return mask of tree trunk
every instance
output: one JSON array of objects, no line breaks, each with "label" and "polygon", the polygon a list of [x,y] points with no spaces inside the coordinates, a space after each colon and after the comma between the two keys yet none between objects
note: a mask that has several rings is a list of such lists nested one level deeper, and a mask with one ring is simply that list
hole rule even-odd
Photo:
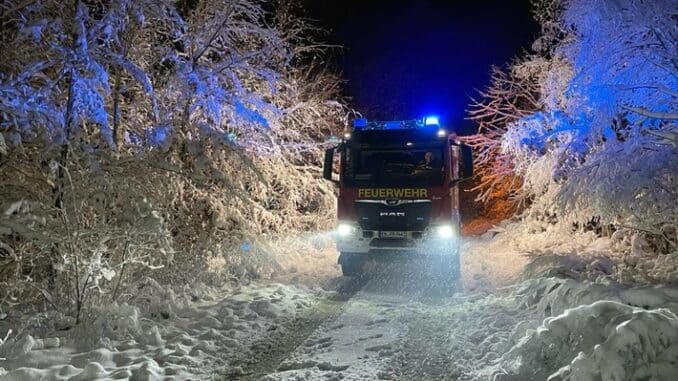
[{"label": "tree trunk", "polygon": [[181,139],[179,151],[179,157],[185,168],[190,168],[191,164],[190,156],[188,150],[188,134],[190,119],[190,114],[191,101],[189,98],[184,106],[180,129],[178,136],[180,140]]},{"label": "tree trunk", "polygon": [[71,135],[71,130],[73,119],[74,97],[74,82],[72,70],[68,75],[69,89],[68,88],[67,105],[66,110],[63,142],[61,146],[60,155],[58,163],[58,173],[57,180],[55,184],[56,196],[54,206],[59,209],[63,209],[64,187],[65,169],[67,165],[69,150]]},{"label": "tree trunk", "polygon": [[[66,109],[64,117],[64,122],[63,139],[58,159],[57,178],[53,189],[54,197],[54,206],[57,210],[57,213],[64,213],[64,193],[66,173],[69,157],[70,143],[74,118],[75,88],[75,68],[70,67],[66,75],[66,80],[68,84],[68,88]],[[61,256],[62,247],[56,242],[52,248],[52,254],[53,258],[48,270],[48,281],[50,288],[56,289],[57,272],[56,274],[55,264]],[[77,13],[78,1],[73,1],[73,14],[75,19]],[[75,32],[73,36],[74,41],[78,38]],[[67,282],[70,290],[70,278]]]},{"label": "tree trunk", "polygon": [[113,138],[114,146],[118,149],[120,141],[124,132],[120,130],[120,104],[121,76],[121,72],[120,68],[115,68],[114,78],[113,101]]}]

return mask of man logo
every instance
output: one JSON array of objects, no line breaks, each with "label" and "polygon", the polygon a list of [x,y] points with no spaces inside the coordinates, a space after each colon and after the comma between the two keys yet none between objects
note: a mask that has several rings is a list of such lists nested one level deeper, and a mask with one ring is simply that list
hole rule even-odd
[{"label": "man logo", "polygon": [[405,213],[403,212],[380,212],[380,217],[405,217]]}]

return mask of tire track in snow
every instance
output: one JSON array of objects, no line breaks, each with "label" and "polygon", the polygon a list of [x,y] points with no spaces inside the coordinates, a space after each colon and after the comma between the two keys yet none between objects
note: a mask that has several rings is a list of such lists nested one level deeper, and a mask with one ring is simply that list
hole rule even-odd
[{"label": "tire track in snow", "polygon": [[347,301],[364,286],[365,279],[350,279],[346,278],[339,282],[336,293],[331,297],[321,300],[307,313],[284,325],[272,327],[268,336],[252,344],[249,349],[233,360],[227,369],[222,374],[222,379],[242,381],[259,380],[264,376],[277,370],[283,360],[298,347],[325,321],[332,320],[341,313]]},{"label": "tire track in snow", "polygon": [[428,306],[417,312],[415,317],[411,319],[408,328],[408,334],[403,342],[399,352],[392,360],[387,369],[381,373],[381,379],[396,380],[428,380],[432,381],[441,380],[464,380],[463,368],[459,366],[458,359],[454,358],[455,347],[470,344],[461,340],[457,341],[453,331],[454,319],[444,313],[444,307]]},{"label": "tire track in snow", "polygon": [[400,305],[361,291],[346,303],[339,316],[324,323],[314,332],[286,359],[279,366],[276,372],[262,379],[271,381],[276,380],[317,380],[322,379],[373,380],[378,378],[382,363],[396,351],[399,341],[406,335],[407,321],[402,318],[409,313],[402,310]]},{"label": "tire track in snow", "polygon": [[327,320],[316,329],[288,358],[281,362],[276,372],[261,379],[269,381],[300,380],[363,380],[390,379],[389,365],[397,354],[402,351],[413,319],[418,316],[416,312],[428,303],[437,303],[449,290],[449,285],[439,279],[431,278],[429,272],[422,271],[416,265],[403,268],[403,264],[394,263],[385,265],[380,271],[371,273],[365,286],[348,301],[336,318]]}]

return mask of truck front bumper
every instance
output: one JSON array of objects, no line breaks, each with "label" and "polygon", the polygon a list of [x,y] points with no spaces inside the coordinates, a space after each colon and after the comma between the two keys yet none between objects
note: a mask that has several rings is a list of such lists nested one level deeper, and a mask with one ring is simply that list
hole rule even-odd
[{"label": "truck front bumper", "polygon": [[342,222],[338,226],[336,233],[336,243],[338,251],[343,253],[387,255],[392,254],[431,255],[454,255],[458,253],[459,239],[459,230],[456,224],[439,224],[431,225],[423,231],[403,231],[395,232],[389,231],[363,230],[356,224]]}]

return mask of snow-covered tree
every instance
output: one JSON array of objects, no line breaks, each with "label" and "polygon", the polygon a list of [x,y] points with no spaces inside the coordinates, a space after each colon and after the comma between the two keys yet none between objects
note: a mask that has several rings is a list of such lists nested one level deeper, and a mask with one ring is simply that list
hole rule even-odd
[{"label": "snow-covered tree", "polygon": [[[678,128],[678,32],[675,21],[678,5],[674,2],[656,1],[572,0],[535,1],[535,13],[542,26],[542,34],[534,43],[534,54],[509,67],[513,86],[531,86],[538,98],[525,113],[514,112],[516,104],[495,91],[503,89],[493,84],[484,101],[472,108],[483,128],[480,135],[470,139],[479,147],[486,169],[480,171],[487,186],[516,176],[521,184],[512,195],[519,200],[530,200],[531,206],[528,215],[557,217],[564,227],[582,226],[593,219],[601,225],[611,225],[621,233],[630,232],[636,248],[644,241],[646,249],[659,252],[675,252],[677,243],[678,209]],[[500,120],[494,129],[486,129],[487,120]],[[508,109],[492,105],[508,105]]]},{"label": "snow-covered tree", "polygon": [[[538,78],[535,78],[534,71],[522,70],[522,60],[512,64],[508,72],[493,66],[491,84],[486,90],[480,92],[478,100],[473,101],[468,112],[470,118],[478,124],[478,133],[467,137],[462,137],[465,143],[477,150],[478,155],[475,159],[476,175],[480,180],[478,184],[473,190],[481,189],[479,199],[486,202],[498,199],[506,198],[521,187],[521,180],[514,170],[511,156],[501,149],[501,140],[506,131],[507,125],[538,110],[541,104],[538,91]],[[528,57],[525,61],[530,62]]]},{"label": "snow-covered tree", "polygon": [[321,228],[331,220],[333,192],[318,177],[323,133],[338,130],[345,108],[336,100],[339,81],[308,56],[321,56],[322,45],[311,40],[310,25],[297,16],[294,1],[269,4],[253,0],[149,1],[10,0],[2,3],[0,47],[6,53],[0,63],[0,211],[0,258],[0,272],[6,275],[0,295],[0,310],[11,300],[29,301],[35,296],[79,319],[88,304],[124,297],[128,283],[155,268],[162,279],[191,282],[205,270],[214,269],[212,258],[226,258],[226,267],[216,271],[242,275],[261,272],[261,268],[249,266],[262,252],[242,252],[242,244],[253,237]]}]

